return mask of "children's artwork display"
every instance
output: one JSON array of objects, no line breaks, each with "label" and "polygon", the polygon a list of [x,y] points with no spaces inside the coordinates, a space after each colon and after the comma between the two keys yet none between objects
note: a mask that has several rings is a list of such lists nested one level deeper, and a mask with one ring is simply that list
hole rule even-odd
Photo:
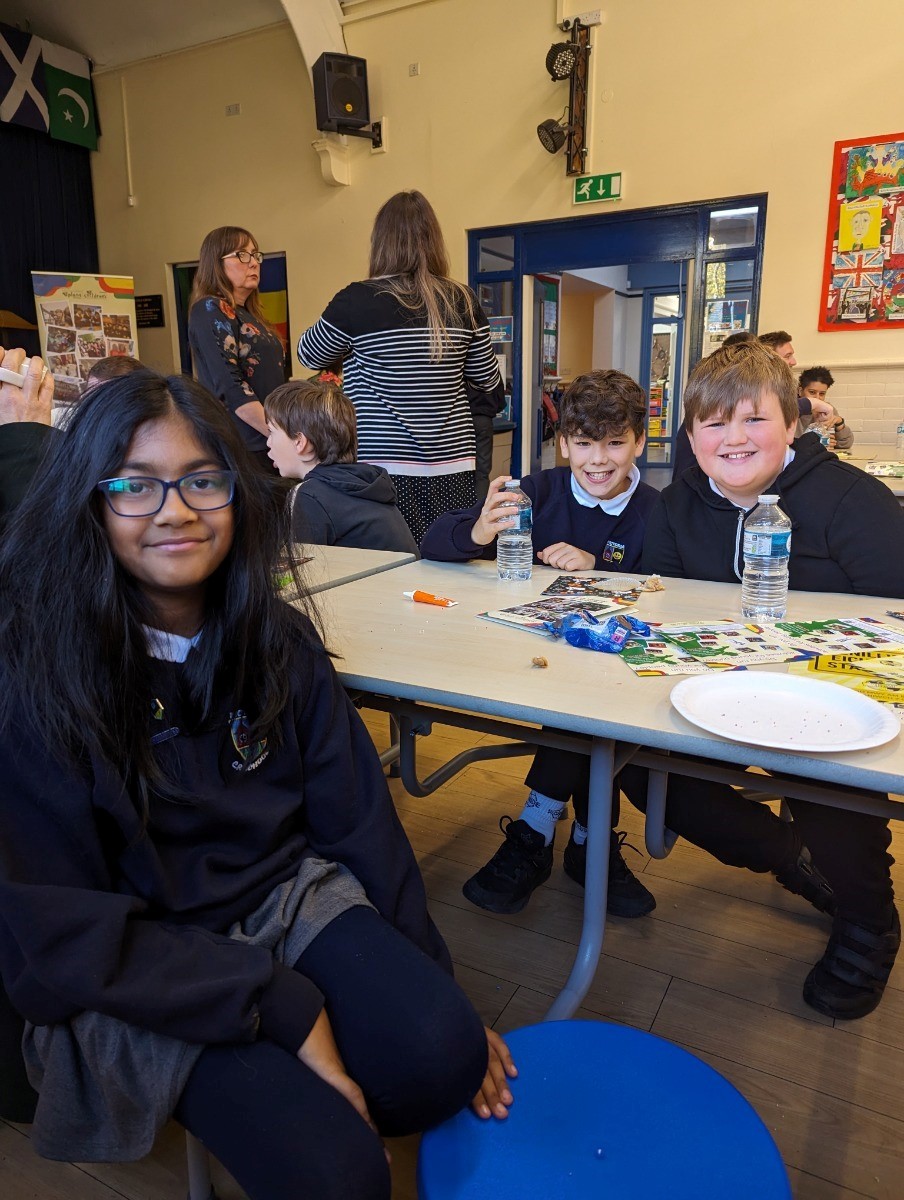
[{"label": "children's artwork display", "polygon": [[825,259],[818,327],[822,332],[845,329],[904,328],[904,222],[904,133],[835,143],[827,229]]},{"label": "children's artwork display", "polygon": [[111,356],[138,357],[133,278],[128,277],[32,272],[42,356],[54,378],[54,404],[62,406],[76,402],[83,392],[91,366],[100,359]]}]

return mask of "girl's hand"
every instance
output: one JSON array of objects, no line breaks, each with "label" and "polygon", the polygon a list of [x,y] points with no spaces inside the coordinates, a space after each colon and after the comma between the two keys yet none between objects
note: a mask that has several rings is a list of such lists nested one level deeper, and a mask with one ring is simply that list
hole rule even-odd
[{"label": "girl's hand", "polygon": [[316,1074],[341,1094],[377,1134],[376,1127],[370,1115],[361,1089],[347,1073],[334,1038],[326,1010],[322,1010],[304,1043],[297,1052],[297,1057]]},{"label": "girl's hand", "polygon": [[516,524],[519,518],[518,512],[511,504],[510,500],[502,490],[504,484],[510,480],[512,476],[501,476],[491,481],[480,515],[471,530],[471,539],[476,544],[485,546],[490,544],[500,531]]},{"label": "girl's hand", "polygon": [[513,1097],[507,1085],[506,1077],[517,1077],[517,1070],[513,1062],[509,1051],[503,1039],[487,1026],[485,1032],[487,1037],[489,1053],[489,1062],[487,1072],[480,1091],[471,1103],[476,1115],[487,1120],[491,1115],[504,1120],[508,1115],[508,1108],[513,1102]]},{"label": "girl's hand", "polygon": [[595,566],[595,557],[581,549],[560,541],[538,552],[537,557],[541,562],[561,570],[576,571],[592,570]]}]

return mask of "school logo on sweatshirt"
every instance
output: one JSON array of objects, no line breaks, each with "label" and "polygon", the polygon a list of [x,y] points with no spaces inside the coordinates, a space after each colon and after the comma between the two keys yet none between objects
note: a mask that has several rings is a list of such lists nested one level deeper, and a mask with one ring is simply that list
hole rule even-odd
[{"label": "school logo on sweatshirt", "polygon": [[602,559],[606,562],[619,563],[623,560],[625,553],[625,545],[611,540],[607,542],[602,555]]},{"label": "school logo on sweatshirt", "polygon": [[232,742],[239,756],[239,760],[235,760],[230,764],[234,770],[244,772],[252,771],[262,764],[268,755],[267,738],[251,740],[251,724],[243,710],[239,709],[234,714],[230,714],[229,725]]}]

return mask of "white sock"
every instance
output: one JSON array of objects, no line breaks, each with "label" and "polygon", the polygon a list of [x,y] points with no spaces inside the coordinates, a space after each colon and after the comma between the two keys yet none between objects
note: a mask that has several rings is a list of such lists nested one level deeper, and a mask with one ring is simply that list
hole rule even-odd
[{"label": "white sock", "polygon": [[526,823],[534,830],[543,835],[547,846],[551,844],[554,836],[556,823],[561,819],[567,807],[567,803],[558,801],[532,790],[526,801],[520,817]]},{"label": "white sock", "polygon": [[588,835],[588,831],[586,827],[575,821],[574,825],[573,838],[576,845],[581,845],[585,844]]}]

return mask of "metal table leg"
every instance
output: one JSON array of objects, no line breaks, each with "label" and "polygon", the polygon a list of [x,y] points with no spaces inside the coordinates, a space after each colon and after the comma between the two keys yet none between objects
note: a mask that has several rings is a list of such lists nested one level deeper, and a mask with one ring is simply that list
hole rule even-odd
[{"label": "metal table leg", "polygon": [[595,975],[601,953],[605,932],[615,744],[611,739],[593,738],[591,750],[587,859],[582,932],[574,963],[569,978],[547,1012],[544,1020],[562,1020],[572,1016],[585,996]]}]

